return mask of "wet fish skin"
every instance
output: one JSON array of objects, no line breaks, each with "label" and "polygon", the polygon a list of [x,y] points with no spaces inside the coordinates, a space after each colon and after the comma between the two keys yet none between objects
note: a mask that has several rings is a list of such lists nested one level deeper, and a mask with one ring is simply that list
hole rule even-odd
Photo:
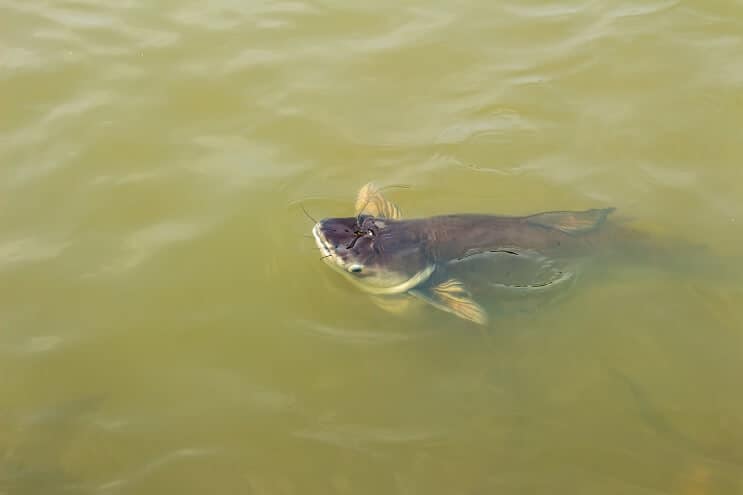
[{"label": "wet fish skin", "polygon": [[484,310],[475,302],[462,282],[446,276],[448,264],[481,254],[503,252],[515,255],[535,251],[543,253],[584,245],[600,228],[613,208],[578,211],[554,211],[525,216],[506,216],[475,214],[453,214],[414,219],[402,219],[399,207],[387,200],[375,186],[368,184],[360,190],[356,203],[356,217],[324,218],[313,227],[313,235],[325,261],[367,292],[378,295],[411,294],[443,310],[482,325],[488,320]]}]

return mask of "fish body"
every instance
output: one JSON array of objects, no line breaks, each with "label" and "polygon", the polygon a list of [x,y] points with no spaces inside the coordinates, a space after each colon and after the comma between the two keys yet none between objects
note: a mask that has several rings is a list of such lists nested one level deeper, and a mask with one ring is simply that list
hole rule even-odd
[{"label": "fish body", "polygon": [[356,204],[356,216],[323,219],[314,226],[313,235],[325,261],[366,292],[377,295],[411,294],[445,311],[482,325],[487,321],[487,314],[472,298],[469,292],[460,280],[450,277],[447,267],[472,257],[501,253],[517,256],[535,252],[546,255],[557,250],[583,245],[600,227],[612,208],[573,212],[548,212],[525,216],[505,216],[474,214],[454,214],[415,219],[403,219],[397,206],[387,200],[373,184],[366,184],[359,193]]}]

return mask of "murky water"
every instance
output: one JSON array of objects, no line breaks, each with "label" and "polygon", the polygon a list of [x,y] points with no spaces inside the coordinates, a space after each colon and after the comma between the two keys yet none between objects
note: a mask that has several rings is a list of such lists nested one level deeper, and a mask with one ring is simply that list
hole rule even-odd
[{"label": "murky water", "polygon": [[[743,292],[740,282],[743,271],[743,2],[622,1],[399,3],[182,1],[0,0],[0,494],[56,493],[147,494],[179,493],[324,494],[638,493],[743,494]],[[299,201],[316,217],[350,214],[356,189],[369,180],[412,187],[390,193],[409,217],[464,211],[518,214],[547,210],[610,206],[674,256],[612,256],[587,266],[578,280],[552,297],[504,294],[495,298],[490,325],[483,330],[425,306],[397,316],[383,311],[321,263]]]}]

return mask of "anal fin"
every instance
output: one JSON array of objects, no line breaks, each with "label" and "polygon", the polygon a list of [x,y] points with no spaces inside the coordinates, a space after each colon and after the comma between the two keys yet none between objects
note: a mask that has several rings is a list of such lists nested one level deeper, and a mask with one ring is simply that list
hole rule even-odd
[{"label": "anal fin", "polygon": [[437,308],[446,311],[464,319],[483,325],[487,323],[487,315],[483,308],[476,302],[472,298],[470,294],[459,280],[453,279],[449,279],[436,285],[421,287],[409,291],[414,295],[422,299]]}]

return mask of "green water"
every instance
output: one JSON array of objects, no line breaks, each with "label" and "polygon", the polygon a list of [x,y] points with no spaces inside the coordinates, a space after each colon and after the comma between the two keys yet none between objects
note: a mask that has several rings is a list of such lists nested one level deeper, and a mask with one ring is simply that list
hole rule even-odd
[{"label": "green water", "polygon": [[[0,0],[0,494],[492,494],[743,494],[743,257],[743,5],[740,1],[467,2],[313,2]],[[321,262],[299,201],[316,217],[350,214],[355,192],[367,180],[412,186],[390,193],[409,217],[466,211],[517,214],[546,210],[612,206],[663,245],[699,245],[679,252],[671,264],[650,256],[611,258],[587,268],[581,279],[544,305],[527,297],[501,305],[483,330],[429,307],[395,316],[380,309]],[[699,260],[716,259],[713,270]]]}]

